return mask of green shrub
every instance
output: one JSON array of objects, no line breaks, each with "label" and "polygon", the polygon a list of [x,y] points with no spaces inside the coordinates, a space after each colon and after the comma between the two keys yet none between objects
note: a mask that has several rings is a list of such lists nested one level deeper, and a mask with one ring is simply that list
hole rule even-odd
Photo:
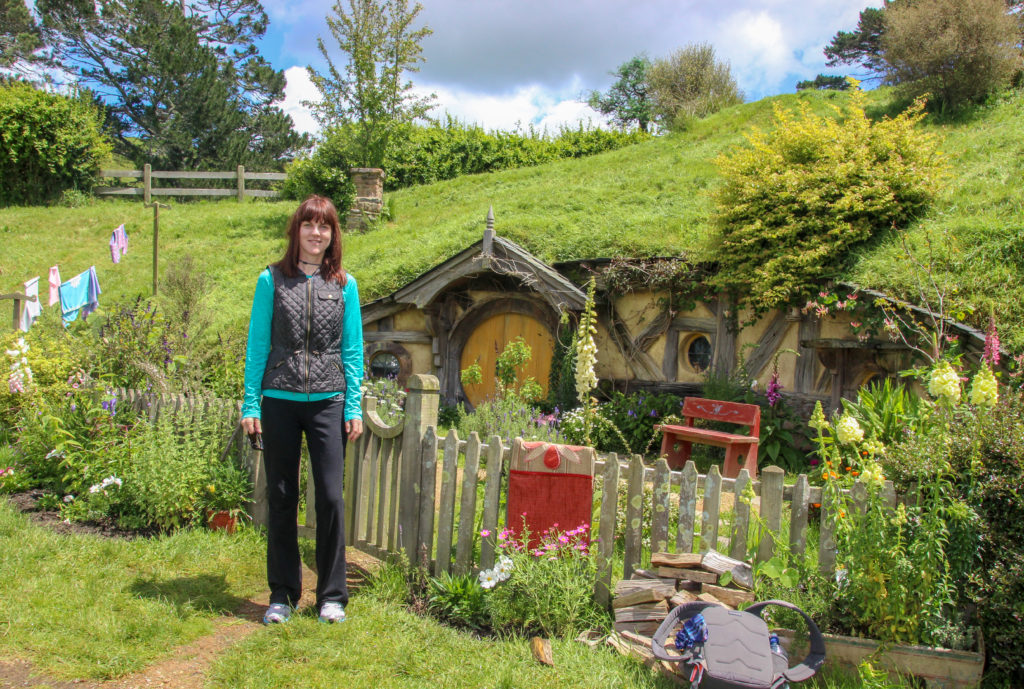
[{"label": "green shrub", "polygon": [[101,162],[109,156],[111,148],[101,133],[99,116],[93,104],[83,95],[68,97],[36,89],[24,82],[0,84],[0,167],[0,206],[16,204],[37,204],[58,199],[67,190],[90,191],[98,179]]},{"label": "green shrub", "polygon": [[582,526],[563,532],[553,529],[540,535],[538,542],[529,547],[530,533],[524,533],[519,540],[512,539],[507,530],[497,536],[499,560],[494,569],[481,572],[480,577],[483,586],[490,589],[488,600],[492,623],[495,629],[523,633],[540,633],[548,637],[573,638],[578,632],[588,629],[610,627],[607,613],[594,602],[593,585],[596,575],[596,560],[589,543],[589,525]]},{"label": "green shrub", "polygon": [[[641,453],[645,455],[660,448],[660,432],[654,431],[654,425],[663,423],[666,416],[679,413],[683,402],[678,396],[668,393],[651,393],[641,392],[626,394],[616,391],[611,394],[610,399],[598,406],[598,414],[610,423],[606,424],[596,423],[593,431],[595,444],[600,450],[621,453]],[[623,445],[623,438],[628,444],[628,448]]]},{"label": "green shrub", "polygon": [[281,194],[283,198],[301,201],[310,195],[317,194],[329,198],[338,210],[343,227],[345,214],[352,205],[355,195],[355,188],[348,171],[354,166],[347,131],[343,128],[336,128],[324,132],[314,153],[308,157],[300,158],[291,163],[286,169],[287,177],[281,188]]},{"label": "green shrub", "polygon": [[924,103],[920,101],[897,117],[872,123],[864,113],[864,92],[854,88],[842,107],[835,106],[835,118],[816,116],[804,100],[796,114],[775,107],[775,128],[767,134],[755,129],[748,134],[748,144],[717,160],[724,184],[715,192],[717,235],[714,256],[721,268],[710,282],[736,296],[759,314],[806,296],[813,285],[834,277],[845,267],[852,250],[885,229],[904,227],[924,209],[937,190],[941,167],[934,135],[915,128],[923,116]]},{"label": "green shrub", "polygon": [[429,610],[438,617],[455,625],[477,630],[486,629],[490,623],[486,592],[479,582],[477,576],[472,574],[459,575],[442,572],[440,576],[428,579],[427,590],[427,605]]},{"label": "green shrub", "polygon": [[958,583],[964,603],[975,605],[985,641],[987,656],[986,686],[1024,686],[1024,638],[1020,633],[1024,619],[1024,498],[1020,487],[1024,485],[1024,404],[1018,394],[1008,395],[1004,388],[1003,393],[1007,398],[990,410],[981,409],[949,420],[947,440],[948,453],[961,495],[978,515],[976,539],[967,539],[962,548],[973,561],[972,574]]}]

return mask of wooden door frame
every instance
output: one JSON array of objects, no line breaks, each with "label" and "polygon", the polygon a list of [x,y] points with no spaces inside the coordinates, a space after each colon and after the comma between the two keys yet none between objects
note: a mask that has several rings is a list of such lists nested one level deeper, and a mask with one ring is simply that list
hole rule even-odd
[{"label": "wooden door frame", "polygon": [[467,311],[453,326],[448,340],[447,355],[442,373],[442,397],[450,403],[463,402],[470,410],[472,407],[461,384],[460,371],[462,352],[469,338],[478,326],[492,316],[509,313],[531,316],[543,325],[557,344],[558,314],[545,303],[534,298],[522,296],[496,298],[480,302]]}]

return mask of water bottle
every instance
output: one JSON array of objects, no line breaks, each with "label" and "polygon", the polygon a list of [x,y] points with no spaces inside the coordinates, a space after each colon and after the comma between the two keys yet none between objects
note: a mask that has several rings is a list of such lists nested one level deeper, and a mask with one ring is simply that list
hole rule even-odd
[{"label": "water bottle", "polygon": [[[780,675],[787,670],[789,666],[788,661],[788,654],[780,644],[777,634],[772,633],[769,638],[770,648],[773,658],[773,668],[776,675]],[[788,689],[788,683],[783,683],[779,689]]]}]

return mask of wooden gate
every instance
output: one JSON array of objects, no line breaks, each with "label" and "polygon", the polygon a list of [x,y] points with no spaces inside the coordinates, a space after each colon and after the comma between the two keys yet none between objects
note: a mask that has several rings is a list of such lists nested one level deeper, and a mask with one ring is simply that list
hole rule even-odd
[{"label": "wooden gate", "polygon": [[498,355],[506,345],[517,337],[522,337],[533,353],[523,373],[522,378],[533,377],[547,395],[549,374],[554,348],[554,339],[545,325],[531,315],[510,312],[496,314],[482,321],[469,336],[463,348],[460,359],[460,371],[475,363],[479,364],[483,373],[483,383],[463,386],[468,399],[474,406],[496,393],[495,364]]}]

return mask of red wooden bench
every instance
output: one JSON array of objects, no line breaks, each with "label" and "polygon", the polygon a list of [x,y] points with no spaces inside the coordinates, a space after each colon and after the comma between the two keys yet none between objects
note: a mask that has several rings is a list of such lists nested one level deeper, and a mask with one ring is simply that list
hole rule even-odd
[{"label": "red wooden bench", "polygon": [[[663,432],[661,455],[666,457],[670,468],[681,469],[690,458],[693,443],[727,448],[722,472],[724,477],[735,478],[741,469],[741,456],[745,457],[742,464],[753,480],[757,474],[757,461],[760,424],[760,409],[759,405],[721,401],[687,396],[684,400],[682,411],[685,425],[665,425],[655,426]],[[696,418],[714,421],[727,422],[749,427],[749,436],[693,427]]]}]

